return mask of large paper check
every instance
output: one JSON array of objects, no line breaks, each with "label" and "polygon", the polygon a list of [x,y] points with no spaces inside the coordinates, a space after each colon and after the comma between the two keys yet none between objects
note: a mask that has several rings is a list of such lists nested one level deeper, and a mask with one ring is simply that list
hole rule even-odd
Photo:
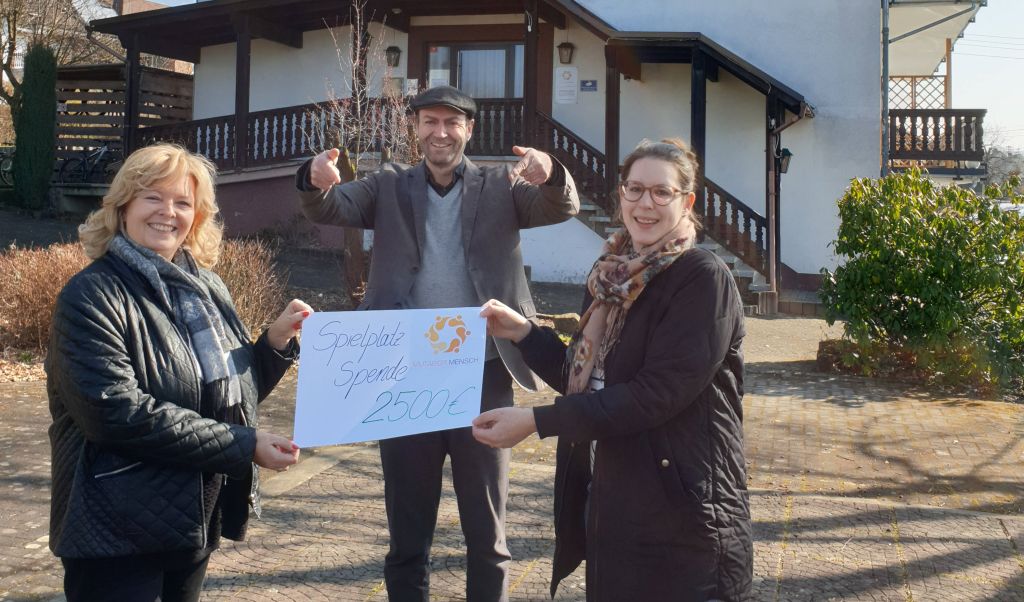
[{"label": "large paper check", "polygon": [[374,440],[468,426],[479,413],[485,346],[486,322],[479,315],[479,306],[443,309],[334,312],[315,313],[304,322],[299,367],[294,432],[294,440],[302,448]]}]

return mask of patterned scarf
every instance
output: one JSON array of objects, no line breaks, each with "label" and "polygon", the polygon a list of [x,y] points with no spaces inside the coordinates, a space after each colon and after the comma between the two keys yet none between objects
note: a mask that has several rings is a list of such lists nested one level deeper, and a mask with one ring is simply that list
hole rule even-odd
[{"label": "patterned scarf", "polygon": [[588,277],[587,287],[594,300],[581,318],[579,327],[567,350],[569,374],[568,394],[588,392],[591,375],[596,368],[603,372],[605,358],[618,341],[628,311],[650,281],[679,258],[695,241],[695,228],[689,220],[684,219],[680,227],[672,231],[652,246],[652,250],[641,255],[633,250],[632,239],[625,229],[613,234],[605,241],[601,255],[595,263]]},{"label": "patterned scarf", "polygon": [[223,417],[225,409],[233,408],[241,402],[240,381],[231,354],[231,342],[227,337],[219,309],[213,301],[208,288],[198,277],[198,268],[190,252],[182,247],[171,263],[153,251],[137,244],[119,233],[110,243],[108,251],[134,269],[148,281],[155,291],[159,300],[180,330],[186,335],[195,361],[201,371],[203,383],[208,385],[214,402],[213,406],[217,417]]}]

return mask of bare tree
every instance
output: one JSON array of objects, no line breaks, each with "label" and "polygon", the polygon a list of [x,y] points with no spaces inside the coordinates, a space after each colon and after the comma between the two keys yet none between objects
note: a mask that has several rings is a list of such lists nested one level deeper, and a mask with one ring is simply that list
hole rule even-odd
[{"label": "bare tree", "polygon": [[[984,162],[987,168],[987,174],[988,182],[992,184],[1001,184],[1005,183],[1015,176],[1020,179],[1024,179],[1024,149],[1012,147],[1003,132],[997,127],[993,127],[985,132],[986,144]],[[1017,190],[1024,192],[1024,185],[1020,185]]]},{"label": "bare tree", "polygon": [[22,81],[20,61],[24,50],[33,44],[41,44],[50,48],[56,56],[58,65],[110,62],[116,60],[117,42],[112,38],[101,40],[99,35],[89,33],[83,12],[89,14],[87,9],[97,3],[89,0],[0,0],[0,65],[5,81],[0,90],[0,98],[9,105],[13,122],[17,122],[19,89]]}]

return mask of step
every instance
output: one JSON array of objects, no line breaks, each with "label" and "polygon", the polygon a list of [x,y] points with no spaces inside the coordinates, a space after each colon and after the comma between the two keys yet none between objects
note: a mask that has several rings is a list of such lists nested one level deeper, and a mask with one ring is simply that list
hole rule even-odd
[{"label": "step", "polygon": [[764,283],[753,283],[748,286],[748,290],[752,292],[770,292],[772,289],[771,285]]},{"label": "step", "polygon": [[780,300],[778,304],[779,313],[797,316],[820,318],[825,318],[825,308],[823,304],[819,303],[811,303],[799,301]]},{"label": "step", "polygon": [[598,212],[602,211],[601,207],[595,204],[589,203],[580,203],[580,211],[587,211]]},{"label": "step", "polygon": [[594,215],[587,218],[590,222],[610,223],[612,220],[612,218],[607,216],[601,215]]}]

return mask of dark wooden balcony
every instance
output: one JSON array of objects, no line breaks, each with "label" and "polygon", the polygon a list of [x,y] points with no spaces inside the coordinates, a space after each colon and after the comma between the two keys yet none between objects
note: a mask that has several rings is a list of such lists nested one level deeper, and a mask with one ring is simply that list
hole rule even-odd
[{"label": "dark wooden balcony", "polygon": [[[246,156],[237,158],[235,116],[229,115],[199,120],[140,128],[139,139],[143,146],[162,141],[179,143],[192,151],[207,156],[221,171],[284,163],[311,156],[328,145],[328,141],[337,140],[338,120],[345,118],[344,102],[337,107],[323,103],[302,105],[249,113],[246,131]],[[473,135],[467,148],[467,154],[481,156],[512,156],[512,145],[524,144],[523,100],[519,99],[477,99],[479,109]],[[394,128],[382,124],[394,121],[395,105],[384,102],[374,102],[366,110],[364,120],[372,123],[363,130],[374,133],[375,139],[359,144],[362,148],[375,151],[390,147]]]},{"label": "dark wooden balcony", "polygon": [[889,111],[889,160],[894,168],[920,164],[926,167],[961,167],[961,162],[971,161],[980,162],[984,160],[983,131],[984,109],[897,109]]}]

